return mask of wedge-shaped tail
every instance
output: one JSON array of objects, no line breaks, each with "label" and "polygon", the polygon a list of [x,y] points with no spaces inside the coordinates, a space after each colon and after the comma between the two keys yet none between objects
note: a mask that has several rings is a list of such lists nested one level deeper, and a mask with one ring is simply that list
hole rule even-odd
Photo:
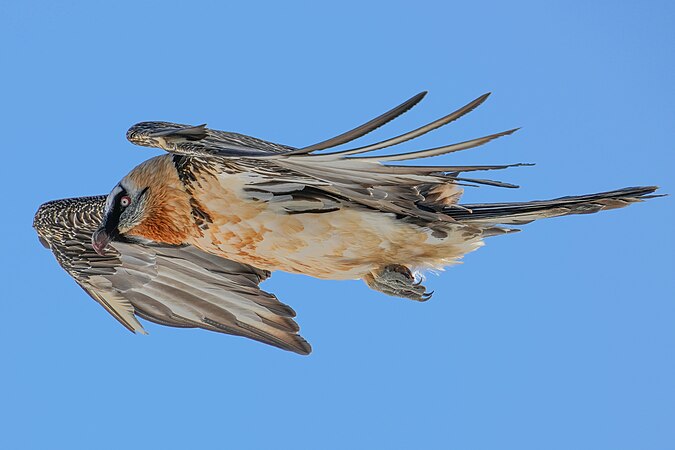
[{"label": "wedge-shaped tail", "polygon": [[461,204],[462,209],[453,208],[446,213],[458,221],[468,223],[497,225],[498,224],[513,225],[525,224],[539,219],[577,214],[586,214],[624,207],[650,198],[659,197],[663,195],[651,195],[657,190],[657,186],[648,186],[644,187],[629,187],[617,190],[580,196],[568,196],[550,200],[523,202],[484,204]]}]

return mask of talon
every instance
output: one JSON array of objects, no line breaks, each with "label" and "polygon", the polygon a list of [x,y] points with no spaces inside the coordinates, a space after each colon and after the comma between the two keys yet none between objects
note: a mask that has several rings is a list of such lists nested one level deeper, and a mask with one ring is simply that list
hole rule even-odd
[{"label": "talon", "polygon": [[433,292],[427,293],[425,288],[422,284],[422,279],[416,280],[409,268],[402,265],[388,265],[372,272],[363,279],[370,288],[388,295],[405,298],[421,302],[430,299]]}]

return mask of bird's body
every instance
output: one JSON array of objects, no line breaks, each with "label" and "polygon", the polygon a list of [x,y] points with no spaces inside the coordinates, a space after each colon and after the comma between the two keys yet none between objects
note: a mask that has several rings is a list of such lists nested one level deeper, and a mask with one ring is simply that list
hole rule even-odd
[{"label": "bird's body", "polygon": [[[255,174],[247,171],[237,172],[228,170],[227,161],[207,164],[198,157],[182,156],[178,168],[191,174],[191,180],[184,182],[179,177],[175,156],[161,155],[145,162],[131,172],[126,182],[139,186],[150,186],[164,194],[146,220],[126,234],[157,242],[192,245],[204,251],[235,261],[250,264],[261,269],[272,271],[280,270],[327,279],[360,279],[378,268],[403,261],[414,270],[433,268],[439,269],[481,245],[480,233],[473,229],[473,238],[467,238],[467,233],[458,232],[463,227],[453,223],[437,223],[435,227],[448,231],[440,234],[428,226],[400,220],[396,215],[353,204],[336,202],[326,211],[289,214],[287,208],[305,200],[269,201],[253,201],[247,189],[254,183]],[[454,193],[460,193],[455,187],[448,187]]]},{"label": "bird's body", "polygon": [[656,187],[635,187],[588,195],[519,203],[458,204],[464,184],[516,187],[507,183],[460,176],[464,172],[504,169],[511,166],[423,166],[389,165],[384,162],[423,158],[476,147],[515,130],[429,150],[372,157],[354,156],[405,142],[459,118],[483,102],[487,95],[436,121],[405,134],[372,145],[331,153],[315,153],[360,137],[408,110],[422,98],[422,93],[381,116],[349,132],[310,147],[298,149],[234,133],[163,122],[143,122],[132,127],[126,135],[132,143],[161,148],[170,152],[142,163],[121,180],[107,197],[92,197],[49,202],[37,210],[34,225],[44,245],[51,248],[59,262],[86,291],[130,330],[143,331],[135,315],[166,325],[199,328],[241,335],[300,353],[309,353],[310,347],[298,334],[293,311],[257,285],[276,269],[326,279],[363,279],[370,287],[387,294],[422,301],[431,297],[413,276],[416,271],[444,268],[481,246],[485,237],[517,231],[509,226],[544,218],[619,208],[650,197]]}]

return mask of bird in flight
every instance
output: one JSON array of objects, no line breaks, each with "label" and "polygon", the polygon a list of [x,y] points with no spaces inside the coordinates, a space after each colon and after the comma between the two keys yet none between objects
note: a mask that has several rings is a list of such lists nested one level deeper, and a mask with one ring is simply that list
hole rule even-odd
[{"label": "bird in flight", "polygon": [[338,136],[304,148],[285,146],[240,134],[166,122],[141,122],[128,129],[127,139],[135,144],[163,149],[169,153],[146,160],[124,177],[107,196],[82,197],[48,202],[39,207],[33,223],[42,244],[51,250],[59,263],[84,290],[130,331],[145,333],[137,317],[168,326],[203,329],[242,336],[302,354],[310,354],[311,347],[300,335],[292,309],[258,286],[276,270],[333,280],[362,279],[372,289],[394,296],[423,302],[431,297],[416,275],[427,269],[442,269],[483,244],[483,238],[519,231],[512,227],[539,219],[619,208],[654,196],[655,186],[632,187],[601,193],[530,202],[459,204],[464,185],[483,185],[513,188],[518,186],[472,176],[473,172],[498,170],[520,165],[443,166],[390,164],[431,157],[473,148],[513,133],[515,129],[441,147],[422,150],[374,155],[370,153],[414,139],[460,118],[485,101],[487,93],[446,116],[404,134],[369,145],[338,151],[320,152],[358,139],[414,107],[425,95],[425,91],[372,120]]}]

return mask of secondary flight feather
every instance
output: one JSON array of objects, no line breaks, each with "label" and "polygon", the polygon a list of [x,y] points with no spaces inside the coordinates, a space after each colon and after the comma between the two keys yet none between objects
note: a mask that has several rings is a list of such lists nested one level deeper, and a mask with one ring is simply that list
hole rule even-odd
[{"label": "secondary flight feather", "polygon": [[516,128],[459,143],[409,152],[363,155],[417,138],[464,116],[486,100],[488,93],[447,115],[404,134],[369,145],[328,152],[323,151],[346,144],[386,124],[415,106],[427,94],[422,92],[389,111],[356,128],[316,144],[300,148],[273,143],[245,135],[210,129],[204,124],[195,126],[164,122],[142,122],[130,128],[126,137],[134,144],[167,150],[166,154],[145,161],[124,177],[108,195],[51,201],[38,208],[33,224],[43,245],[52,250],[58,262],[84,290],[130,331],[145,333],[138,317],[167,326],[194,327],[242,336],[302,354],[309,354],[311,347],[299,334],[294,311],[258,285],[277,270],[329,279],[362,279],[372,290],[422,302],[432,296],[414,275],[428,269],[439,269],[457,262],[463,255],[480,247],[484,238],[518,231],[510,226],[524,224],[537,219],[620,208],[655,196],[655,186],[625,188],[601,193],[530,202],[461,205],[462,185],[484,185],[513,188],[518,186],[502,181],[462,175],[466,173],[499,170],[527,164],[462,166],[396,165],[387,163],[428,158],[476,147],[515,132]]}]

